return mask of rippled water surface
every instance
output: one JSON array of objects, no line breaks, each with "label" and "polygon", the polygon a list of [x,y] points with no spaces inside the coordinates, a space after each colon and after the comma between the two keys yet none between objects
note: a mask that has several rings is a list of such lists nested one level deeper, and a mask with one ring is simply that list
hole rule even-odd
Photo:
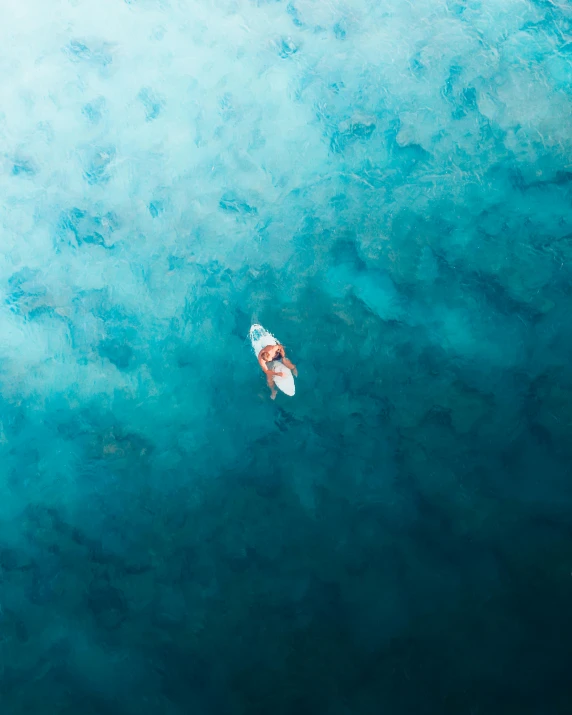
[{"label": "rippled water surface", "polygon": [[[6,715],[498,715],[565,715],[572,711],[570,664],[572,629],[572,337],[572,6],[564,0],[267,0],[7,0],[2,8],[0,111],[0,695]],[[277,334],[300,371],[296,397],[271,399],[246,335],[255,321]]]}]

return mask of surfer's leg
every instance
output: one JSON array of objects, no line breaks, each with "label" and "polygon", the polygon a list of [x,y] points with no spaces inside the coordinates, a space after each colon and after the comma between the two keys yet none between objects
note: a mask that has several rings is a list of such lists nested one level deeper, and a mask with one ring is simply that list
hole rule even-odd
[{"label": "surfer's leg", "polygon": [[277,392],[274,381],[274,378],[272,374],[266,374],[267,379],[267,383],[269,388],[271,391],[271,399],[275,399]]}]

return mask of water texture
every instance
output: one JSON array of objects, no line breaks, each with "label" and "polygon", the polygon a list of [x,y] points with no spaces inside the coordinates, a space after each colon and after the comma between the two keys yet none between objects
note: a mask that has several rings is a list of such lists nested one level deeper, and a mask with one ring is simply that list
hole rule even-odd
[{"label": "water texture", "polygon": [[[572,5],[564,0],[292,0],[7,0],[1,10],[0,162],[0,699],[5,715],[258,715],[558,715],[572,712],[570,665],[572,634],[572,334]],[[300,372],[296,397],[272,401],[246,337],[252,322],[260,322],[281,339]]]}]

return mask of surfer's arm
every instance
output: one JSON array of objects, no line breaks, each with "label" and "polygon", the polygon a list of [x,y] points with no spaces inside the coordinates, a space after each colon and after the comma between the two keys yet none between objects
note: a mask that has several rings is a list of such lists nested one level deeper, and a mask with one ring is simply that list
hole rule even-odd
[{"label": "surfer's arm", "polygon": [[287,358],[285,353],[285,349],[283,345],[278,345],[277,347],[283,364],[288,368],[292,370],[296,370],[296,366]]},{"label": "surfer's arm", "polygon": [[284,356],[282,358],[282,363],[285,367],[290,369],[297,378],[298,375],[296,365],[289,360],[289,359]]}]

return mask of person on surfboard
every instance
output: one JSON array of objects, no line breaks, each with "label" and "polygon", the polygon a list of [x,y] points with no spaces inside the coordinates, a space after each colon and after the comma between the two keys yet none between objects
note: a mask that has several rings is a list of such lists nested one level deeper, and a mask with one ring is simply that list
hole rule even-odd
[{"label": "person on surfboard", "polygon": [[284,366],[290,369],[297,378],[298,375],[296,367],[286,356],[284,346],[280,344],[272,344],[263,348],[258,355],[258,361],[263,371],[266,375],[268,387],[271,391],[271,399],[275,399],[277,392],[273,377],[282,377],[283,373],[279,371],[269,369],[266,364],[275,361],[283,362]]}]

